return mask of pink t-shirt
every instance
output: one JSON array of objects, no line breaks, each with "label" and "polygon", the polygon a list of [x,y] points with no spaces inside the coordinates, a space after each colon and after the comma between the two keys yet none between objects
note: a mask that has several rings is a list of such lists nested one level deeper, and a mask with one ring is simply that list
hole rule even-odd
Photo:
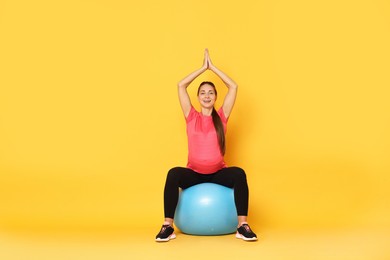
[{"label": "pink t-shirt", "polygon": [[[223,156],[220,151],[218,140],[215,128],[213,123],[212,116],[206,116],[191,107],[190,113],[186,119],[188,142],[188,160],[187,167],[199,173],[206,174],[214,173],[223,168],[226,167]],[[226,134],[227,119],[224,114],[222,107],[217,111],[220,117]]]}]

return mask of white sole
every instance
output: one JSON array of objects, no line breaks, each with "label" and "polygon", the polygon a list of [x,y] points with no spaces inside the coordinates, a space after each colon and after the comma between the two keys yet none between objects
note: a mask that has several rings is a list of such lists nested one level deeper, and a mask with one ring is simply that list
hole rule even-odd
[{"label": "white sole", "polygon": [[172,234],[167,238],[165,239],[157,238],[154,240],[157,242],[167,242],[172,239],[175,239],[176,237],[176,236],[174,233]]},{"label": "white sole", "polygon": [[251,238],[247,238],[243,236],[237,232],[236,234],[236,238],[245,240],[246,241],[257,241],[258,240],[257,237]]}]

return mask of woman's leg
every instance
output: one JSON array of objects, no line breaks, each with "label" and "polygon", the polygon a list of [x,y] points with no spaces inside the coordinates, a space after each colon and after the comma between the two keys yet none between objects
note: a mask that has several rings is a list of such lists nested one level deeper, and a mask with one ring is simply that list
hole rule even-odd
[{"label": "woman's leg", "polygon": [[215,174],[211,180],[211,182],[235,189],[234,190],[234,195],[235,203],[237,211],[239,225],[247,222],[248,208],[249,195],[249,191],[245,171],[238,167],[228,167],[222,169]]},{"label": "woman's leg", "polygon": [[190,169],[181,167],[175,167],[170,170],[167,175],[164,191],[164,207],[165,221],[162,226],[160,232],[156,236],[156,242],[166,242],[177,237],[174,233],[173,220],[179,196],[179,188],[187,188],[196,184],[204,182],[200,174]]},{"label": "woman's leg", "polygon": [[200,174],[188,168],[180,167],[176,167],[171,169],[168,173],[166,180],[164,191],[164,205],[165,223],[172,225],[175,212],[178,201],[179,195],[179,187],[184,189],[202,182]]}]

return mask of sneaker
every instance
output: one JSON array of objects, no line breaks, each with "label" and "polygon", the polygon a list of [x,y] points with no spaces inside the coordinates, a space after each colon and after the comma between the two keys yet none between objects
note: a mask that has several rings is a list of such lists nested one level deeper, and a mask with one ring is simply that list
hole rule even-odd
[{"label": "sneaker", "polygon": [[256,241],[257,239],[257,238],[256,234],[252,231],[248,224],[243,224],[238,228],[237,229],[236,238],[238,238],[242,239],[246,241]]},{"label": "sneaker", "polygon": [[176,236],[174,233],[174,230],[172,226],[168,225],[163,225],[159,233],[156,235],[156,239],[154,239],[158,242],[166,242],[177,237]]}]

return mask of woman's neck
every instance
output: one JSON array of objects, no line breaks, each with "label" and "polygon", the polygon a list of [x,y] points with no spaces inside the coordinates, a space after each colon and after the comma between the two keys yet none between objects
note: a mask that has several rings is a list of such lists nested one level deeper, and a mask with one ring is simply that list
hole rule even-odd
[{"label": "woman's neck", "polygon": [[213,111],[213,107],[211,108],[206,108],[202,107],[201,110],[202,115],[207,116],[211,116]]}]

